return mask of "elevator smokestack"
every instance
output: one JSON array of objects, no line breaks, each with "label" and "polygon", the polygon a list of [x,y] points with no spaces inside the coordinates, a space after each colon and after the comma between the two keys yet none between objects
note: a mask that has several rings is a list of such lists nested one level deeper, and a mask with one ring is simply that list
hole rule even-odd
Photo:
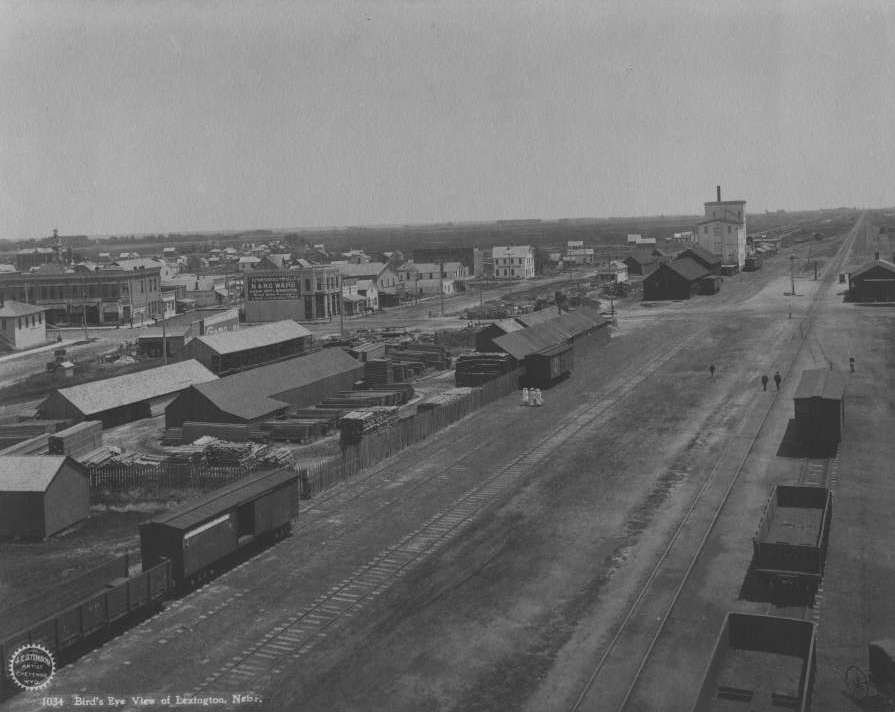
[{"label": "elevator smokestack", "polygon": [[721,202],[721,187],[719,184],[717,187],[716,185],[717,198],[717,202]]}]

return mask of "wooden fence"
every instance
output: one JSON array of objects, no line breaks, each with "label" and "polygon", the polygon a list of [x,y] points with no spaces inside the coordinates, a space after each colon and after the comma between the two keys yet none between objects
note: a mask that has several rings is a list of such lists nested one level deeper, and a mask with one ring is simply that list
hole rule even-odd
[{"label": "wooden fence", "polygon": [[[517,390],[521,369],[504,374],[476,388],[459,398],[427,411],[422,411],[387,428],[367,434],[358,444],[345,447],[340,458],[313,464],[297,464],[296,469],[308,475],[303,488],[306,494],[316,494],[399,452],[405,448],[425,439],[483,406]],[[213,489],[246,476],[254,470],[246,466],[214,466],[206,464],[174,463],[145,464],[133,463],[118,463],[102,465],[90,465],[88,469],[92,502],[97,502],[112,499],[124,492],[139,491],[148,497],[161,494],[167,489],[193,488],[202,490]]]},{"label": "wooden fence", "polygon": [[138,490],[148,491],[148,494],[157,494],[166,489],[194,488],[199,489],[213,489],[246,476],[253,470],[245,466],[214,466],[206,464],[174,463],[145,464],[139,463],[116,463],[103,465],[92,465],[88,467],[91,496],[92,501],[101,501],[117,493]]},{"label": "wooden fence", "polygon": [[521,370],[515,370],[473,389],[462,397],[431,410],[421,411],[412,417],[401,421],[387,428],[364,435],[359,443],[344,447],[341,458],[312,465],[300,465],[299,469],[307,472],[309,490],[312,495],[323,491],[340,481],[347,479],[401,451],[407,447],[423,440],[487,404],[516,391]]}]

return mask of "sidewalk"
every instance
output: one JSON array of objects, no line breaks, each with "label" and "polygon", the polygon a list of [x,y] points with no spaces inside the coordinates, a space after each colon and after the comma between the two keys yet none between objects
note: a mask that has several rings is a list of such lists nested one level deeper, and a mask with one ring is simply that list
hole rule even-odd
[{"label": "sidewalk", "polygon": [[43,346],[22,351],[18,351],[0,356],[0,363],[11,361],[19,358],[23,358],[33,354],[62,348],[78,343],[81,339],[74,339],[70,340],[64,340],[60,342],[54,342]]}]

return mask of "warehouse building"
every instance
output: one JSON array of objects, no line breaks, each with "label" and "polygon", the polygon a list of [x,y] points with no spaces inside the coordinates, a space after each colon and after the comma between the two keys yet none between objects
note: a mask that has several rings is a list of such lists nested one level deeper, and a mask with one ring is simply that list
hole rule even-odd
[{"label": "warehouse building", "polygon": [[0,539],[16,538],[31,539],[43,539],[67,528],[87,518],[89,513],[89,483],[86,469],[68,456],[0,456]]},{"label": "warehouse building", "polygon": [[803,371],[794,398],[795,421],[798,438],[811,454],[832,454],[841,440],[844,418],[845,377],[841,373],[825,369],[811,369]]},{"label": "warehouse building", "polygon": [[667,263],[662,263],[651,273],[643,279],[643,300],[648,301],[688,299],[693,294],[698,293],[701,287],[701,280],[710,274],[704,266],[690,257],[683,257]]},{"label": "warehouse building", "polygon": [[223,375],[305,354],[309,351],[312,341],[311,332],[293,320],[284,320],[276,322],[245,328],[239,330],[200,336],[191,340],[185,347],[185,355],[196,360],[218,375]]},{"label": "warehouse building", "polygon": [[290,407],[309,407],[339,390],[350,390],[364,375],[364,365],[338,348],[330,348],[280,362],[230,375],[213,382],[200,383],[184,391],[165,410],[166,427],[181,427],[185,421],[228,423],[249,423],[276,416]]},{"label": "warehouse building", "polygon": [[849,279],[850,290],[854,300],[858,302],[884,302],[895,301],[895,264],[885,260],[877,259],[872,262],[851,273]]},{"label": "warehouse building", "polygon": [[509,318],[496,321],[484,327],[477,332],[475,338],[475,350],[482,353],[500,351],[501,349],[494,344],[494,339],[516,331],[520,331],[526,327],[514,319]]},{"label": "warehouse building", "polygon": [[722,263],[722,259],[720,255],[710,252],[697,244],[684,250],[676,256],[678,260],[688,258],[693,260],[702,266],[709,273],[717,275],[721,273]]},{"label": "warehouse building", "polygon": [[195,384],[216,380],[217,376],[193,359],[179,363],[155,368],[56,390],[44,400],[38,408],[39,416],[44,419],[100,420],[105,428],[152,416],[152,407]]}]

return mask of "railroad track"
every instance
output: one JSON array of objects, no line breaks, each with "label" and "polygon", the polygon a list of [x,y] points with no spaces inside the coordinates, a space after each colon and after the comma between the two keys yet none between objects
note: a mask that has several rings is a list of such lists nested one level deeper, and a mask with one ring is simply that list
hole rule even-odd
[{"label": "railroad track", "polygon": [[[674,574],[674,565],[667,566],[674,548],[694,514],[701,499],[707,492],[715,477],[718,463],[704,485],[697,494],[672,536],[667,546],[647,577],[608,644],[594,666],[591,673],[569,710],[575,712],[584,709],[610,709],[604,705],[606,689],[594,686],[616,650],[627,636],[635,638],[643,634],[635,629],[635,623],[642,625],[646,616],[638,615],[650,595],[656,593],[652,589],[653,583],[660,579],[667,584],[669,573]],[[745,454],[736,467],[720,500],[712,510],[710,520],[688,562],[669,601],[665,605],[646,648],[642,653],[621,699],[613,708],[620,712],[626,708],[673,610],[696,565],[758,439],[762,432],[779,394],[775,394],[769,406],[761,416],[755,433],[750,437]],[[817,315],[821,296],[832,284],[834,278],[850,254],[865,219],[863,213],[834,259],[827,263],[821,277],[822,284],[816,293],[800,327],[801,341],[786,370],[785,377],[790,375],[811,334]],[[814,477],[819,468],[806,463],[803,469],[805,477]],[[819,470],[832,481],[834,468],[825,465]],[[817,592],[822,602],[823,594],[822,585]],[[590,694],[596,690],[596,699],[590,699]],[[613,675],[619,671],[613,668]],[[819,605],[817,615],[819,621]]]}]

